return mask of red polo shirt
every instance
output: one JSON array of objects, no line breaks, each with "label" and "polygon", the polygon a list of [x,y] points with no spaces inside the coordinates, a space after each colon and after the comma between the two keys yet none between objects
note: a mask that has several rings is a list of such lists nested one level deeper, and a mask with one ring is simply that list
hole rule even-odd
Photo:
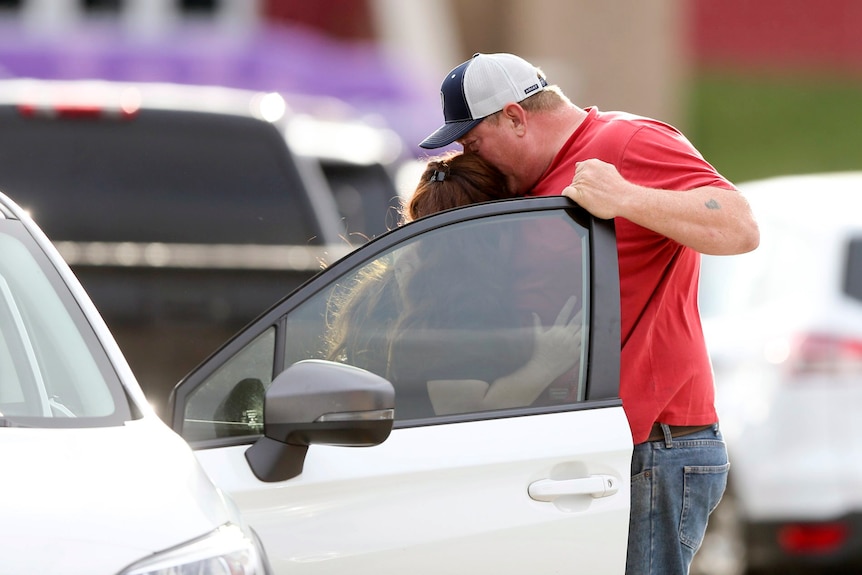
[{"label": "red polo shirt", "polygon": [[[700,253],[622,218],[615,219],[619,261],[621,302],[621,376],[620,393],[636,444],[646,441],[654,422],[676,425],[710,424],[717,421],[712,371],[703,336],[697,300],[700,263]],[[721,176],[676,128],[654,120],[619,112],[602,112],[595,108],[587,108],[588,115],[559,152],[530,195],[558,195],[571,182],[577,162],[594,158],[613,164],[627,181],[652,188],[683,191],[705,186],[733,189],[733,185]]]}]

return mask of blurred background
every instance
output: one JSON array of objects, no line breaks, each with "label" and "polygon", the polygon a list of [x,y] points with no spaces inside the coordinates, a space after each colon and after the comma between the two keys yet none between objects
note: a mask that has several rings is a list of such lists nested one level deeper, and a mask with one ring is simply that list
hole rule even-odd
[{"label": "blurred background", "polygon": [[0,0],[0,77],[79,78],[168,81],[339,96],[369,115],[380,115],[403,136],[414,155],[422,154],[415,144],[440,122],[438,87],[443,74],[478,51],[513,51],[536,63],[580,105],[625,110],[662,119],[680,127],[723,173],[735,181],[777,174],[853,168],[860,165],[862,70],[862,4],[854,0],[652,0],[648,2],[567,0],[171,0]]}]

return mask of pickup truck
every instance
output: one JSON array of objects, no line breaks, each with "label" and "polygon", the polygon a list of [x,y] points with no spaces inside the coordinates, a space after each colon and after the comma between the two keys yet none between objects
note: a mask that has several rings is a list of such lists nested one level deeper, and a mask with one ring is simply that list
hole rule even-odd
[{"label": "pickup truck", "polygon": [[334,260],[395,224],[398,204],[393,175],[405,148],[393,131],[354,117],[340,101],[216,87],[169,84],[14,79],[0,81],[0,189],[31,213],[77,275],[113,333],[151,403],[163,419],[170,389],[216,346]]}]

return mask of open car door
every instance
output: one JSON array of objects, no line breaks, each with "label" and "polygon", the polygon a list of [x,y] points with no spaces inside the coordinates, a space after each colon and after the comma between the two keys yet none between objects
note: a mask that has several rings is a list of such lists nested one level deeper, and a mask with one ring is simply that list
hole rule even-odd
[{"label": "open car door", "polygon": [[173,426],[192,446],[215,485],[228,492],[262,540],[276,573],[306,574],[467,573],[509,574],[578,572],[611,574],[624,572],[630,495],[629,482],[632,439],[619,396],[619,291],[616,246],[612,222],[598,220],[564,197],[507,200],[450,210],[395,229],[354,251],[281,301],[213,355],[174,389]]}]

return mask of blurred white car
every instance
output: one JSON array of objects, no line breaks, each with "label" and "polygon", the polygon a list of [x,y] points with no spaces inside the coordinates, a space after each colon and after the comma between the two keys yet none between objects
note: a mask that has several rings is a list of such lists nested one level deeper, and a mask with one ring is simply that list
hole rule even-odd
[{"label": "blurred white car", "polygon": [[159,575],[193,573],[264,575],[269,568],[256,536],[244,523],[234,504],[210,482],[186,444],[154,414],[100,316],[59,254],[25,213],[0,193],[0,459],[0,573]]},{"label": "blurred white car", "polygon": [[716,516],[716,530],[724,517],[743,529],[742,553],[750,570],[769,567],[844,565],[862,559],[862,176],[862,172],[777,177],[739,185],[755,212],[761,228],[761,247],[743,256],[702,258],[701,309],[715,373],[720,415],[731,458],[728,492]]}]

